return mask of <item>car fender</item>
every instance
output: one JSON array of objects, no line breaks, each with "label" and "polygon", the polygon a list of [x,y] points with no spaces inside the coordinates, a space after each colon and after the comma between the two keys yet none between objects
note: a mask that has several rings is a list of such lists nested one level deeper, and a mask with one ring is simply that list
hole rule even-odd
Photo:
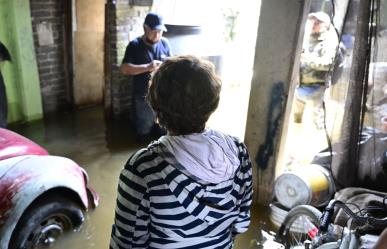
[{"label": "car fender", "polygon": [[57,156],[41,155],[31,155],[27,156],[22,156],[1,161],[0,163],[7,163],[6,160],[18,160],[10,167],[8,167],[7,172],[0,174],[0,234],[2,234],[0,241],[0,248],[7,248],[12,233],[18,221],[24,212],[34,200],[50,189],[60,187],[69,189],[77,193],[85,209],[88,209],[88,199],[86,187],[85,177],[81,167],[73,161],[67,158]]},{"label": "car fender", "polygon": [[25,155],[49,155],[48,151],[34,142],[10,130],[0,128],[0,160],[3,160],[9,158]]}]

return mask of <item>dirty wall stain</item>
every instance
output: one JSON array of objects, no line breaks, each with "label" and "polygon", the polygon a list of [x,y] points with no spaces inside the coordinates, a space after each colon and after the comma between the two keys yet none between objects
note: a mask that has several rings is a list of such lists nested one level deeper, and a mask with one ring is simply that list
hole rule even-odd
[{"label": "dirty wall stain", "polygon": [[276,82],[273,86],[270,92],[269,106],[267,114],[267,120],[265,141],[260,145],[256,156],[255,161],[258,167],[264,170],[267,168],[269,159],[273,155],[275,146],[275,140],[276,142],[275,136],[279,128],[279,122],[282,116],[284,108],[283,105],[283,101],[285,100],[284,87],[284,82]]}]

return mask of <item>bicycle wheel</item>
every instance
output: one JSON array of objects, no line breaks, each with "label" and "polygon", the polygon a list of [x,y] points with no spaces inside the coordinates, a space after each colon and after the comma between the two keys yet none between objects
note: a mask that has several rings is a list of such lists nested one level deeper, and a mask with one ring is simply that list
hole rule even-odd
[{"label": "bicycle wheel", "polygon": [[304,240],[310,239],[308,235],[312,228],[318,228],[322,214],[319,210],[309,205],[301,205],[291,209],[285,218],[280,228],[277,236],[283,245],[288,249],[304,248]]}]

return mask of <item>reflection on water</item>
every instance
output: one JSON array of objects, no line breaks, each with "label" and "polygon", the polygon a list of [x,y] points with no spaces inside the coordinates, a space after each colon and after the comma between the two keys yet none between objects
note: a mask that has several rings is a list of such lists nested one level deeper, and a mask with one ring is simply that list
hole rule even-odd
[{"label": "reflection on water", "polygon": [[[92,108],[78,111],[74,113],[63,113],[59,116],[48,117],[45,121],[34,122],[26,124],[14,125],[9,128],[33,140],[46,148],[52,154],[71,158],[79,164],[88,172],[90,179],[90,185],[100,194],[100,205],[94,210],[90,210],[86,215],[84,224],[79,232],[64,237],[50,248],[57,249],[67,249],[108,248],[110,237],[111,226],[113,221],[117,184],[120,171],[131,153],[140,148],[134,141],[129,122],[122,120],[118,122],[105,122],[102,108]],[[268,216],[267,209],[255,206],[252,210],[252,225],[247,233],[237,237],[235,249],[243,249],[256,248],[251,241],[258,238],[260,229],[270,230],[270,226],[267,222]]]}]

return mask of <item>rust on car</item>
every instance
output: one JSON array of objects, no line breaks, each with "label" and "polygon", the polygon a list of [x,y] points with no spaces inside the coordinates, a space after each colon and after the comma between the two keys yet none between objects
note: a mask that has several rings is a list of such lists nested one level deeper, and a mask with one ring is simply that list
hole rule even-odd
[{"label": "rust on car", "polygon": [[25,174],[15,178],[13,177],[11,178],[1,179],[0,184],[0,204],[1,202],[0,209],[0,226],[2,226],[5,221],[8,217],[8,214],[10,210],[11,210],[13,206],[13,201],[12,203],[13,198],[18,191],[22,187],[23,183],[31,179],[31,175],[27,174]]}]

